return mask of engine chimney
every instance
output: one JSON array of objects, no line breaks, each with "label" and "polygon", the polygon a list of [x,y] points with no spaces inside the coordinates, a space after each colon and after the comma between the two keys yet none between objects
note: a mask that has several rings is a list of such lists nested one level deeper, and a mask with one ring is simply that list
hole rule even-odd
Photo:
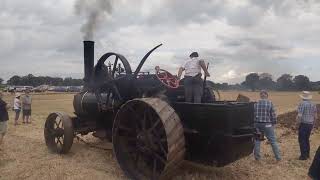
[{"label": "engine chimney", "polygon": [[83,41],[84,47],[84,85],[85,89],[89,87],[91,83],[93,74],[94,66],[94,41]]}]

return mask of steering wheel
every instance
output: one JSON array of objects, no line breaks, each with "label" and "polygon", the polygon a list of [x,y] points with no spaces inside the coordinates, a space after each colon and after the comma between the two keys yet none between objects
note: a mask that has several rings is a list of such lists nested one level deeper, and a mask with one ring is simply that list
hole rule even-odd
[{"label": "steering wheel", "polygon": [[174,89],[179,87],[179,82],[178,78],[167,71],[162,69],[161,70],[158,66],[154,69],[156,69],[156,75],[158,79],[159,79],[161,83],[165,85],[166,87]]}]

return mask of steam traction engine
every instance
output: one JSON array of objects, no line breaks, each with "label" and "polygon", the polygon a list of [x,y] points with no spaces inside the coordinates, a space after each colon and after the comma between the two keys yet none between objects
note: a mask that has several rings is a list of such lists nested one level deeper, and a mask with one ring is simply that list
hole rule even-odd
[{"label": "steam traction engine", "polygon": [[67,153],[71,148],[75,134],[85,135],[93,131],[95,136],[112,140],[114,154],[121,168],[130,179],[159,179],[168,178],[184,159],[210,165],[223,166],[251,154],[253,147],[253,138],[255,134],[253,126],[253,104],[249,102],[221,101],[216,101],[212,90],[204,84],[203,102],[199,104],[185,102],[184,95],[183,80],[180,82],[168,72],[157,67],[155,74],[139,72],[151,53],[161,45],[157,46],[145,55],[134,72],[126,58],[120,54],[114,53],[107,53],[102,56],[94,67],[94,41],[84,41],[84,51],[85,83],[84,90],[74,96],[74,117],[62,112],[51,113],[46,120],[44,132],[46,144],[51,151],[58,153]]}]

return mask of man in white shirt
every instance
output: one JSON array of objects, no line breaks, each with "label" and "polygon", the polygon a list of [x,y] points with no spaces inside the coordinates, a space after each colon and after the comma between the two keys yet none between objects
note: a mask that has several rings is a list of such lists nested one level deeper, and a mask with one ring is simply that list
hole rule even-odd
[{"label": "man in white shirt", "polygon": [[202,90],[202,86],[203,82],[201,78],[201,68],[202,68],[205,74],[205,76],[209,77],[210,75],[207,69],[203,60],[198,59],[199,56],[197,52],[194,52],[189,55],[190,59],[185,62],[183,66],[179,68],[178,77],[180,80],[183,71],[185,71],[184,81],[185,95],[185,101],[188,102],[201,103]]},{"label": "man in white shirt", "polygon": [[19,124],[18,122],[20,114],[21,108],[21,103],[20,99],[21,95],[20,93],[16,93],[14,100],[14,103],[13,108],[15,112],[15,120],[14,125],[18,125]]}]

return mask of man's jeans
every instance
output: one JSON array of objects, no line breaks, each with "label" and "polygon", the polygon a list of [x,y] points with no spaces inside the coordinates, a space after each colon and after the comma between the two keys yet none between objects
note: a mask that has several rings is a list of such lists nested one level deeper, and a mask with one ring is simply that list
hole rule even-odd
[{"label": "man's jeans", "polygon": [[[274,152],[275,157],[277,160],[281,160],[281,156],[280,153],[276,139],[275,133],[274,130],[274,126],[270,124],[264,123],[255,123],[255,128],[257,128],[260,132],[264,132],[264,134],[267,138],[271,144],[273,152]],[[255,142],[254,153],[255,159],[258,160],[261,158],[260,153],[260,140],[256,140]]]},{"label": "man's jeans", "polygon": [[299,157],[304,158],[309,158],[310,150],[310,145],[309,140],[310,136],[313,126],[312,124],[301,123],[299,127],[299,132],[298,137],[300,148],[301,156]]},{"label": "man's jeans", "polygon": [[202,86],[203,82],[201,78],[201,74],[199,74],[194,77],[190,76],[185,76],[184,82],[185,94],[185,101],[188,102],[201,103],[202,90]]}]

